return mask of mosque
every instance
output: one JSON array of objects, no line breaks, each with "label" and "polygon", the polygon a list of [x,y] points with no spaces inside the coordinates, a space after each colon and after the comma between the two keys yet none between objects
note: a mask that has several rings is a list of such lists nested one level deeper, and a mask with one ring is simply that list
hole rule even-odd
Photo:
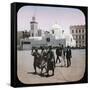
[{"label": "mosque", "polygon": [[69,46],[74,47],[76,46],[76,42],[73,38],[72,34],[68,33],[70,34],[65,34],[65,31],[61,29],[60,25],[56,24],[54,24],[51,28],[51,30],[47,31],[46,31],[39,29],[38,28],[38,22],[36,22],[36,18],[33,16],[31,21],[30,24],[30,37],[29,38],[21,39],[20,42],[20,47],[24,50],[28,50],[32,48],[33,47],[38,47],[39,48],[41,46],[45,46],[52,45],[54,47],[58,46],[60,44],[64,46],[65,47],[69,45]]}]

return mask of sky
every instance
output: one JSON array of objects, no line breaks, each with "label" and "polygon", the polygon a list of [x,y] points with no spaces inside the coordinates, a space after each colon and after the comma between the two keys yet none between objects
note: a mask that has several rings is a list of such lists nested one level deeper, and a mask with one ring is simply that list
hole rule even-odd
[{"label": "sky", "polygon": [[17,25],[18,31],[22,31],[25,30],[29,31],[30,29],[30,21],[32,20],[32,16],[35,16],[36,18],[37,23],[38,21],[38,28],[44,30],[51,30],[53,25],[57,23],[59,26],[60,24],[61,29],[68,33],[70,31],[69,29],[70,25],[84,25],[85,23],[85,17],[83,13],[83,12],[78,9],[72,8],[59,7],[55,7],[39,6],[24,6],[20,8],[17,14]]}]

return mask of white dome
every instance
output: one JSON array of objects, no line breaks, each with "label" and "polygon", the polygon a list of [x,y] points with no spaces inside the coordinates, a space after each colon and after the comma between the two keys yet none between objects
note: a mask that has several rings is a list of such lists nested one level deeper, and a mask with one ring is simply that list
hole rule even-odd
[{"label": "white dome", "polygon": [[61,31],[61,29],[60,25],[56,24],[55,23],[52,27],[52,29],[60,29]]},{"label": "white dome", "polygon": [[52,34],[54,35],[56,39],[58,39],[62,38],[62,30],[60,26],[61,25],[55,24],[52,26],[51,33]]}]

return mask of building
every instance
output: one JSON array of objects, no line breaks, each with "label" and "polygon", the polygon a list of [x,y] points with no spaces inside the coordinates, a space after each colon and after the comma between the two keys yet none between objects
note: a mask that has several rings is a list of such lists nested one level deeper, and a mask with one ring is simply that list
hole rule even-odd
[{"label": "building", "polygon": [[51,32],[51,34],[55,36],[56,39],[65,39],[66,41],[66,46],[68,46],[75,47],[76,45],[76,43],[74,39],[73,38],[72,34],[71,33],[67,33],[63,30],[62,29],[60,25],[56,24],[55,23],[52,27]]},{"label": "building", "polygon": [[29,30],[30,36],[28,38],[26,37],[28,33],[26,35],[25,33],[25,38],[20,39],[20,48],[24,50],[28,50],[32,48],[34,45],[34,47],[38,47],[38,48],[42,46],[46,46],[51,45],[54,47],[58,46],[60,44],[64,46],[64,47],[68,46],[75,47],[76,45],[76,43],[74,39],[73,38],[72,34],[69,33],[67,34],[64,33],[64,30],[62,30],[60,25],[56,24],[53,25],[50,30],[46,31],[43,30],[43,33],[41,29],[38,29],[38,21],[37,23],[35,17],[32,17],[32,21],[30,23],[30,32]]},{"label": "building", "polygon": [[34,16],[33,15],[32,20],[30,23],[30,36],[33,37],[37,36],[38,25],[38,21],[37,23],[36,20]]},{"label": "building", "polygon": [[38,29],[38,22],[36,22],[36,19],[34,15],[32,18],[32,21],[30,23],[30,37],[33,37],[42,36],[42,30],[40,29]]},{"label": "building", "polygon": [[36,22],[36,18],[33,16],[31,21],[30,24],[30,30],[28,31],[26,30],[22,31],[18,31],[17,34],[17,45],[20,45],[20,41],[21,39],[25,39],[31,37],[37,37],[38,35],[38,37],[42,36],[42,30],[40,29],[38,29],[38,22]]},{"label": "building", "polygon": [[54,24],[52,27],[52,29],[50,33],[56,37],[56,39],[58,39],[62,38],[63,33],[62,32],[61,26],[57,24]]},{"label": "building", "polygon": [[50,45],[52,45],[52,47],[55,47],[59,45],[60,44],[64,46],[64,48],[66,44],[66,40],[64,39],[55,39],[55,35],[54,37],[53,35],[49,33],[45,33],[45,35],[41,37],[31,37],[28,39],[29,38],[25,39],[21,39],[21,43],[20,46],[21,44],[21,49],[25,50],[29,50],[33,47],[41,48],[39,47],[43,46],[46,47]]},{"label": "building", "polygon": [[26,29],[25,31],[18,31],[17,34],[17,45],[20,45],[20,40],[26,38],[30,37],[30,31],[29,33]]},{"label": "building", "polygon": [[76,40],[76,47],[77,47],[81,48],[86,46],[86,32],[85,25],[73,25],[75,26],[70,26],[70,32],[75,40]]},{"label": "building", "polygon": [[28,50],[32,48],[33,47],[41,48],[39,47],[43,46],[47,46],[52,45],[52,47],[56,47],[60,44],[64,46],[65,47],[69,45],[69,46],[74,47],[75,47],[76,43],[75,45],[75,40],[74,40],[72,35],[70,34],[66,34],[65,35],[64,30],[61,29],[60,25],[56,24],[58,25],[54,24],[56,25],[53,25],[51,30],[47,31],[44,31],[43,35],[41,35],[41,30],[38,31],[40,31],[38,36],[32,36],[34,37],[30,36],[30,37],[25,39],[21,39],[21,44],[20,42],[21,48],[21,49],[26,50]]}]

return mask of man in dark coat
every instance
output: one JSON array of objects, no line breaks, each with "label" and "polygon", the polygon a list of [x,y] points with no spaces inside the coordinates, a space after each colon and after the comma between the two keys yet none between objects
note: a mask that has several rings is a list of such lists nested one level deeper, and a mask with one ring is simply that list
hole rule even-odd
[{"label": "man in dark coat", "polygon": [[65,61],[66,53],[66,47],[63,47],[62,54],[63,54],[62,57],[63,55],[64,66],[66,66],[66,59]]},{"label": "man in dark coat", "polygon": [[66,55],[67,63],[67,67],[71,66],[71,59],[72,55],[70,47],[71,46],[67,46]]},{"label": "man in dark coat", "polygon": [[54,75],[55,62],[54,51],[53,53],[52,48],[53,47],[49,46],[49,49],[47,53],[47,77],[49,74],[49,70],[52,70],[52,75]]},{"label": "man in dark coat", "polygon": [[62,48],[61,47],[57,47],[56,52],[57,57],[56,59],[56,63],[57,63],[59,59],[59,64],[61,62],[60,58],[62,55]]}]

